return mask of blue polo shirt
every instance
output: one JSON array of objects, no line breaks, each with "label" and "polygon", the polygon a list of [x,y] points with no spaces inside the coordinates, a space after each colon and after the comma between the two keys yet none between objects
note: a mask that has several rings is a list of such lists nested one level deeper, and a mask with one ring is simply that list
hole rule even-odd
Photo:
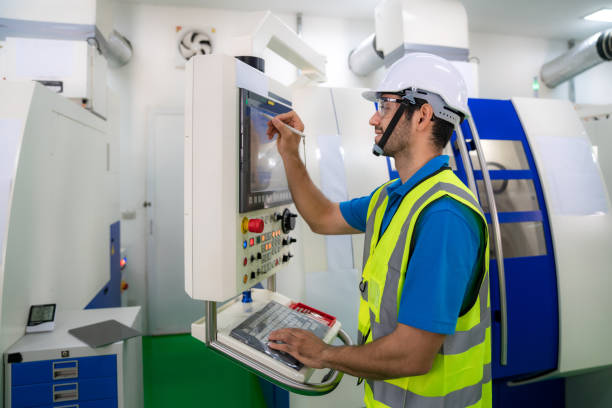
[{"label": "blue polo shirt", "polygon": [[[480,247],[484,240],[484,233],[479,216],[466,206],[449,197],[444,197],[435,201],[423,210],[416,224],[414,234],[414,249],[407,270],[398,313],[398,322],[424,330],[449,335],[454,333],[458,317],[462,309],[469,306],[477,294],[482,261]],[[382,222],[382,233],[384,233],[403,198],[416,184],[448,164],[448,156],[442,155],[432,159],[420,169],[404,184],[398,179],[387,186],[389,200]],[[365,231],[368,205],[375,190],[369,195],[340,203],[340,210],[347,223],[357,230]]]}]

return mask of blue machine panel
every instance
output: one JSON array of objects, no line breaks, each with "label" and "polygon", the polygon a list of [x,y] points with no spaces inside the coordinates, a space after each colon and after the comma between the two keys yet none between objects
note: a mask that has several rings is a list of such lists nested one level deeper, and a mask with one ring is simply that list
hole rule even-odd
[{"label": "blue machine panel", "polygon": [[[539,210],[527,212],[499,212],[499,219],[501,224],[530,221],[538,221],[542,223],[546,247],[546,255],[508,258],[504,259],[508,316],[508,365],[500,366],[500,324],[499,285],[496,260],[492,260],[490,265],[491,279],[491,301],[493,318],[492,329],[492,358],[494,379],[524,377],[556,369],[558,357],[558,310],[556,274],[551,234],[541,185],[531,150],[519,119],[511,101],[478,99],[469,99],[469,105],[482,140],[511,140],[521,142],[528,165],[529,170],[500,170],[491,172],[496,180],[531,179],[535,188]],[[458,150],[455,154],[460,177],[466,180]],[[465,121],[462,128],[467,141],[472,137],[469,127]],[[482,172],[475,171],[475,179],[482,179]]]},{"label": "blue machine panel", "polygon": [[109,247],[110,265],[110,280],[91,301],[84,309],[91,309],[113,307],[121,307],[121,270],[120,261],[121,257],[120,222],[118,221],[110,226],[110,243]]},{"label": "blue machine panel", "polygon": [[[481,140],[519,141],[522,146],[529,169],[509,170],[490,170],[492,180],[528,179],[532,181],[536,192],[539,210],[523,212],[498,212],[500,224],[524,222],[540,222],[543,228],[546,250],[544,255],[520,257],[505,257],[506,294],[508,318],[508,363],[505,367],[500,364],[501,340],[501,321],[498,273],[496,260],[492,259],[490,265],[490,278],[492,317],[492,350],[493,404],[494,408],[507,408],[519,406],[523,408],[564,407],[564,379],[510,387],[508,381],[533,377],[557,368],[559,340],[557,283],[552,238],[542,188],[531,150],[519,119],[511,101],[476,99],[470,99],[469,103]],[[467,185],[467,179],[459,152],[455,145],[456,135],[452,135],[453,151],[457,164],[457,174]],[[462,129],[469,147],[471,136],[469,127],[464,121]],[[482,171],[474,171],[475,180],[482,180]],[[486,213],[489,224],[491,217]]]}]

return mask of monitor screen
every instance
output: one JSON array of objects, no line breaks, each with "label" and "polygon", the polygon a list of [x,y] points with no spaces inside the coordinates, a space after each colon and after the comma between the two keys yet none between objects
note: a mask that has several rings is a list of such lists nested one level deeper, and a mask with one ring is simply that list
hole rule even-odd
[{"label": "monitor screen", "polygon": [[240,88],[240,122],[241,128],[240,147],[240,213],[279,205],[292,202],[286,177],[284,166],[276,145],[277,136],[270,139],[266,133],[269,120],[265,115],[275,116],[281,113],[289,112],[291,108],[282,103]]}]

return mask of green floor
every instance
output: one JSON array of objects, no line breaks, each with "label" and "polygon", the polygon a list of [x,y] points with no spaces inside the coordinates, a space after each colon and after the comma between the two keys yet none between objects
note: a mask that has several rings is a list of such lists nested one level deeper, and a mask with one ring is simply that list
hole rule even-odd
[{"label": "green floor", "polygon": [[184,408],[199,407],[267,407],[257,377],[230,362],[225,358],[207,349],[204,344],[187,334],[181,335],[143,337],[143,358],[144,402],[145,408],[158,408],[179,407]]}]

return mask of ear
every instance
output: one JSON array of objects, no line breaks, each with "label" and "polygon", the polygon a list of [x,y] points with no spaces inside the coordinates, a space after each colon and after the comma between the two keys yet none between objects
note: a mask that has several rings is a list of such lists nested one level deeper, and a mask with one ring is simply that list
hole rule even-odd
[{"label": "ear", "polygon": [[418,119],[416,124],[418,130],[424,130],[432,123],[433,115],[433,107],[428,103],[424,103],[416,113],[418,113]]}]

